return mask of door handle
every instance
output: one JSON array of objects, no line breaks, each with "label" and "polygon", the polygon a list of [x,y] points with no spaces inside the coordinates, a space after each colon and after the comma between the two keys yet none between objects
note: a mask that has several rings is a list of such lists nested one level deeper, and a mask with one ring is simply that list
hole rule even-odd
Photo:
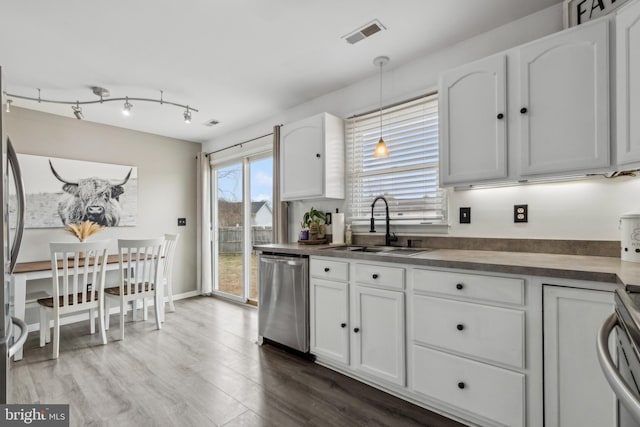
[{"label": "door handle", "polygon": [[608,342],[610,335],[618,324],[617,314],[615,312],[607,318],[598,331],[597,342],[597,354],[600,365],[605,377],[621,404],[625,406],[636,422],[640,422],[640,404],[634,394],[619,373],[609,351]]},{"label": "door handle", "polygon": [[11,347],[9,348],[8,353],[9,358],[13,357],[23,346],[27,338],[28,333],[28,329],[26,323],[20,319],[12,316],[11,319],[12,324],[18,326],[21,330],[21,334]]},{"label": "door handle", "polygon": [[22,241],[24,226],[25,198],[22,174],[15,150],[14,149],[9,138],[7,138],[7,156],[9,164],[11,167],[13,177],[16,188],[17,208],[17,218],[16,231],[13,238],[10,254],[10,267],[9,272],[13,273]]}]

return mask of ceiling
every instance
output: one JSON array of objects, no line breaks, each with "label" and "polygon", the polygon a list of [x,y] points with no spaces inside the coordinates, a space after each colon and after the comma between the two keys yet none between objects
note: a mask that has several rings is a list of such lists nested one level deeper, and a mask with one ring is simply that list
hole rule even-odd
[{"label": "ceiling", "polygon": [[[389,69],[555,4],[562,0],[326,0],[322,1],[280,0],[192,0],[170,1],[144,0],[130,1],[40,0],[7,2],[3,5],[0,32],[0,63],[2,67],[4,90],[14,94],[37,97],[39,87],[43,99],[90,101],[100,99],[89,89],[94,86],[107,87],[112,98],[125,96],[159,99],[161,89],[165,100],[197,108],[190,125],[183,122],[183,108],[152,103],[134,102],[131,117],[123,117],[121,102],[82,106],[85,120],[197,142],[203,142],[270,117],[304,102],[377,74],[372,58],[383,54],[390,57]],[[376,19],[387,28],[354,45],[348,44],[343,37]],[[71,106],[15,100],[12,105],[73,117]],[[203,124],[213,119],[220,121],[219,125],[208,127]]]}]

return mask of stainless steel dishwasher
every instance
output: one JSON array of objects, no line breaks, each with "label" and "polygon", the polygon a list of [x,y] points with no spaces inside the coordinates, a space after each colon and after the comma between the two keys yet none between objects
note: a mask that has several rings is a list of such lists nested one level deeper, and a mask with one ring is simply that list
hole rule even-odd
[{"label": "stainless steel dishwasher", "polygon": [[304,256],[277,254],[261,254],[259,258],[258,335],[258,341],[260,345],[266,339],[304,353],[309,353],[309,297],[308,274],[308,257]]}]

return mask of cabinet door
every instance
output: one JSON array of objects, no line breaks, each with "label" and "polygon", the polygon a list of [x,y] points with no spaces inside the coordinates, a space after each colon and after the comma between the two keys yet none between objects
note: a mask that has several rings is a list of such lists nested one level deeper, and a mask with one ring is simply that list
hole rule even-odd
[{"label": "cabinet door", "polygon": [[640,161],[640,123],[637,119],[640,115],[640,3],[632,2],[616,16],[616,87],[617,93],[616,110],[617,132],[617,164],[624,164]]},{"label": "cabinet door", "polygon": [[346,365],[349,361],[349,350],[348,345],[349,341],[348,306],[348,284],[312,278],[310,282],[310,351],[315,355],[337,361]]},{"label": "cabinet door", "polygon": [[281,175],[280,186],[282,200],[293,200],[317,197],[322,197],[324,188],[324,124],[322,115],[317,115],[282,127],[281,139],[280,163]]},{"label": "cabinet door", "polygon": [[521,105],[515,106],[521,118],[522,175],[569,172],[610,166],[609,127],[609,76],[608,21],[601,21],[593,24],[584,24],[578,27],[524,46],[520,51],[521,93]]},{"label": "cabinet door", "polygon": [[354,369],[401,386],[405,385],[405,371],[404,292],[377,289],[356,285],[352,307],[352,315],[351,330],[353,358],[352,365]]},{"label": "cabinet door", "polygon": [[544,372],[545,426],[552,427],[614,427],[616,423],[616,399],[601,370],[596,354],[596,339],[598,331],[605,319],[614,312],[613,293],[553,286],[546,285],[544,289]]},{"label": "cabinet door", "polygon": [[506,55],[498,55],[481,60],[450,71],[441,76],[439,94],[440,99],[439,118],[441,139],[440,144],[440,156],[441,185],[503,178],[507,177],[506,120]]}]

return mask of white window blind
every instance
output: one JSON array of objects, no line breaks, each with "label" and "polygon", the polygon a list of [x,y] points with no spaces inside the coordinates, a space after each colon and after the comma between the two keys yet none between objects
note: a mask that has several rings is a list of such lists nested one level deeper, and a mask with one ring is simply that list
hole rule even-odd
[{"label": "white window blind", "polygon": [[[384,196],[389,204],[390,216],[394,224],[446,224],[446,206],[445,193],[438,187],[438,108],[437,93],[424,97],[386,108],[382,110],[382,136],[389,150],[389,157],[373,157],[374,148],[380,137],[380,111],[348,119],[346,123],[347,163],[352,168],[348,172],[348,190],[350,203],[348,215],[349,221],[356,225],[368,223],[371,213],[371,204],[376,196]],[[385,216],[384,203],[378,202],[375,211],[376,218]]]}]

